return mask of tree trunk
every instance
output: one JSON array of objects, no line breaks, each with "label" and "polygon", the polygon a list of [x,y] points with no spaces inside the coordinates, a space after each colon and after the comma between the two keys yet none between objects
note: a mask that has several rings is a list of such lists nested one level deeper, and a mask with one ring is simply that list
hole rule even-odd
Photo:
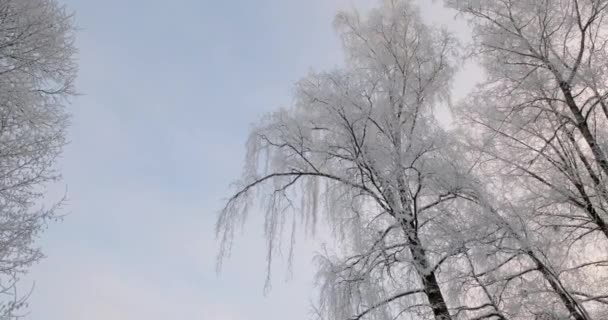
[{"label": "tree trunk", "polygon": [[559,297],[570,314],[575,320],[590,320],[590,319],[585,310],[570,294],[563,286],[558,278],[554,274],[547,265],[546,265],[539,259],[536,256],[533,251],[528,251],[527,253],[529,257],[533,260],[538,269],[549,284]]},{"label": "tree trunk", "polygon": [[566,102],[571,112],[575,118],[577,126],[583,137],[589,146],[598,164],[604,173],[608,176],[608,161],[605,155],[598,144],[589,127],[585,118],[578,107],[571,92],[570,86],[566,83],[562,81],[560,84],[560,87],[565,97]]},{"label": "tree trunk", "polygon": [[424,292],[429,300],[430,306],[433,312],[435,320],[452,320],[444,298],[441,292],[440,287],[435,274],[435,270],[431,269],[424,249],[414,229],[409,226],[404,228],[409,241],[409,248],[415,263],[416,269],[422,281]]},{"label": "tree trunk", "polygon": [[605,236],[608,240],[608,226],[604,220],[600,215],[595,209],[595,207],[591,201],[591,199],[585,190],[583,185],[580,183],[573,183],[581,195],[582,199],[584,202],[584,208],[588,215],[592,220],[596,224],[600,230]]},{"label": "tree trunk", "polygon": [[421,275],[424,285],[424,290],[428,298],[432,310],[436,320],[452,320],[443,297],[438,283],[434,272],[431,272],[427,275]]},{"label": "tree trunk", "polygon": [[[579,158],[583,164],[602,198],[608,201],[608,193],[605,186],[598,175],[594,171],[590,163],[590,162],[580,149],[574,138],[572,133],[568,132],[567,134],[569,139],[576,151]],[[582,196],[584,201],[585,209],[590,217],[608,239],[608,225],[596,210],[589,196],[586,192],[581,180],[581,183],[574,182],[575,186]]]}]

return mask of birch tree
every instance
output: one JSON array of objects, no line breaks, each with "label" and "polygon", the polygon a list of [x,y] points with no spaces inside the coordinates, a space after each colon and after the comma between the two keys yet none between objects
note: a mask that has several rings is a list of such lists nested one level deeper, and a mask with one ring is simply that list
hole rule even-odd
[{"label": "birch tree", "polygon": [[0,293],[6,298],[0,306],[1,319],[12,317],[14,311],[24,305],[25,300],[16,294],[15,285],[20,275],[43,256],[35,243],[36,237],[46,226],[47,222],[55,217],[58,204],[50,207],[41,207],[45,185],[58,179],[59,175],[54,166],[64,144],[68,117],[64,107],[69,97],[74,94],[73,83],[76,72],[73,38],[74,29],[71,15],[54,0],[1,0],[0,5]]},{"label": "birch tree", "polygon": [[494,187],[506,195],[503,202],[516,208],[521,232],[525,230],[523,248],[532,248],[526,259],[533,261],[532,274],[541,274],[543,280],[537,285],[548,285],[567,310],[566,317],[577,319],[601,318],[606,312],[606,261],[608,257],[606,195],[606,128],[608,113],[605,104],[606,33],[604,20],[608,3],[604,1],[566,0],[518,1],[478,1],[446,0],[445,4],[463,13],[473,25],[475,54],[485,69],[488,79],[467,100],[459,110],[471,137],[471,148],[478,153],[477,168],[486,181],[492,181]]},{"label": "birch tree", "polygon": [[346,55],[345,67],[327,72],[313,72],[298,82],[294,105],[290,108],[270,114],[253,130],[249,140],[245,172],[236,185],[236,192],[221,212],[217,225],[217,231],[222,240],[222,254],[228,251],[236,228],[251,209],[250,203],[257,195],[263,204],[269,265],[281,237],[281,231],[286,224],[294,226],[300,217],[313,224],[319,214],[336,232],[345,250],[319,258],[323,302],[319,310],[331,319],[390,318],[408,312],[441,320],[451,319],[447,295],[442,291],[440,275],[442,264],[462,252],[458,236],[469,227],[458,211],[469,191],[469,183],[458,160],[455,143],[436,121],[432,109],[447,98],[453,74],[457,42],[447,31],[426,26],[422,21],[416,8],[408,1],[384,1],[364,18],[356,12],[342,12],[337,15],[335,24],[340,33]]}]

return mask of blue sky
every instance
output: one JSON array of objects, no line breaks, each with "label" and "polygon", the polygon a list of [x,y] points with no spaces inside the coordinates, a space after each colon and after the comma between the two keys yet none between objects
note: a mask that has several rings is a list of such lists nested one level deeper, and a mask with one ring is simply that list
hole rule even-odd
[{"label": "blue sky", "polygon": [[[310,69],[328,69],[341,62],[340,44],[330,24],[337,8],[369,7],[374,1],[325,0],[187,1],[110,0],[102,1],[64,0],[65,5],[76,13],[80,70],[78,88],[82,95],[76,98],[70,108],[74,116],[67,148],[60,162],[65,181],[49,190],[49,200],[56,199],[67,187],[69,199],[64,211],[68,214],[62,222],[52,224],[39,241],[48,257],[34,267],[23,283],[24,290],[35,281],[28,319],[62,320],[185,319],[242,320],[307,319],[313,279],[311,261],[312,241],[303,239],[295,261],[294,276],[286,283],[284,267],[277,265],[272,291],[263,296],[265,261],[261,220],[253,216],[219,277],[215,272],[216,243],[213,231],[217,211],[228,194],[229,184],[240,172],[248,128],[265,112],[290,103],[292,84]],[[450,13],[427,1],[420,0],[430,21],[441,22],[465,30],[462,23],[455,23]],[[458,93],[465,92],[472,74],[461,75],[456,87]]]}]

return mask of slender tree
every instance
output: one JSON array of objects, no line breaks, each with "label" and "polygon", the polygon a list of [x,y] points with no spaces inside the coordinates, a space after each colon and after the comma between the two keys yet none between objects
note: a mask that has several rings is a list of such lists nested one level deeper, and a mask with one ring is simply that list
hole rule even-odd
[{"label": "slender tree", "polygon": [[[456,203],[467,194],[468,185],[455,153],[451,140],[434,118],[433,108],[448,95],[454,69],[455,39],[447,32],[424,25],[417,10],[407,1],[386,1],[363,18],[355,12],[337,14],[335,23],[341,35],[347,56],[346,67],[329,72],[313,73],[298,82],[295,106],[269,115],[251,134],[245,175],[237,184],[237,191],[221,213],[216,228],[227,250],[236,226],[248,211],[251,197],[257,192],[265,199],[266,227],[269,260],[272,255],[282,227],[293,215],[305,215],[313,221],[320,212],[342,236],[341,241],[346,249],[340,254],[321,259],[320,277],[324,280],[325,311],[334,319],[359,318],[373,314],[391,314],[412,310],[423,314],[430,312],[436,320],[451,319],[447,299],[442,291],[438,273],[441,263],[460,253],[460,246],[453,246],[451,235],[466,227],[459,217]],[[325,209],[317,204],[322,200],[326,203]]]},{"label": "slender tree", "polygon": [[491,181],[496,194],[504,193],[504,202],[509,211],[517,211],[511,217],[520,221],[519,243],[530,250],[526,258],[543,277],[541,284],[549,285],[573,319],[589,319],[605,313],[606,279],[608,248],[606,173],[606,148],[608,112],[605,106],[606,85],[604,69],[607,61],[605,50],[607,35],[604,21],[608,2],[591,0],[493,1],[445,0],[446,4],[464,14],[473,26],[475,55],[484,67],[488,78],[465,102],[458,112],[466,125],[472,148],[478,155],[476,168],[485,181]]}]

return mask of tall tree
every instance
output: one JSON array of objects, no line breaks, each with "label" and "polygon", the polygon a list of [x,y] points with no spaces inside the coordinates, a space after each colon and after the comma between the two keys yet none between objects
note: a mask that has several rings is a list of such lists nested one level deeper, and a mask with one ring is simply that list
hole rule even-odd
[{"label": "tall tree", "polygon": [[[271,114],[251,133],[244,177],[237,184],[237,191],[221,213],[216,229],[228,249],[235,227],[248,211],[254,192],[265,198],[266,231],[270,261],[283,224],[301,214],[313,221],[320,212],[343,237],[344,253],[322,259],[321,276],[325,281],[324,299],[332,300],[322,308],[331,318],[342,319],[411,310],[431,314],[438,320],[451,319],[446,296],[441,289],[438,271],[442,263],[460,252],[460,247],[452,245],[456,233],[467,225],[458,217],[458,203],[467,192],[468,185],[449,136],[443,131],[433,115],[433,108],[448,95],[454,69],[455,40],[447,31],[427,27],[410,1],[385,1],[364,18],[354,11],[337,14],[335,24],[342,38],[347,57],[345,67],[329,72],[313,73],[298,82],[295,105],[291,108]],[[324,209],[317,204],[323,200],[327,204]]]},{"label": "tall tree", "polygon": [[571,317],[577,319],[591,319],[590,313],[605,314],[606,262],[608,258],[608,220],[606,184],[608,171],[606,166],[608,110],[605,103],[607,84],[604,71],[608,62],[605,49],[608,40],[605,23],[608,2],[592,0],[496,0],[480,1],[446,0],[445,4],[463,13],[473,25],[475,55],[484,67],[488,78],[466,101],[460,111],[472,138],[471,145],[479,155],[477,168],[486,181],[492,181],[504,194],[511,211],[514,207],[522,221],[520,230],[525,230],[526,247],[533,249],[529,257],[563,303]]},{"label": "tall tree", "polygon": [[54,0],[1,0],[0,5],[0,293],[6,298],[0,307],[0,318],[8,317],[25,302],[14,294],[14,286],[20,274],[26,271],[28,267],[42,257],[41,251],[34,243],[37,235],[56,214],[57,205],[45,209],[41,202],[46,184],[58,179],[59,175],[54,166],[64,144],[68,117],[64,108],[67,98],[74,94],[73,83],[76,72],[74,40],[74,29],[71,15]]}]

